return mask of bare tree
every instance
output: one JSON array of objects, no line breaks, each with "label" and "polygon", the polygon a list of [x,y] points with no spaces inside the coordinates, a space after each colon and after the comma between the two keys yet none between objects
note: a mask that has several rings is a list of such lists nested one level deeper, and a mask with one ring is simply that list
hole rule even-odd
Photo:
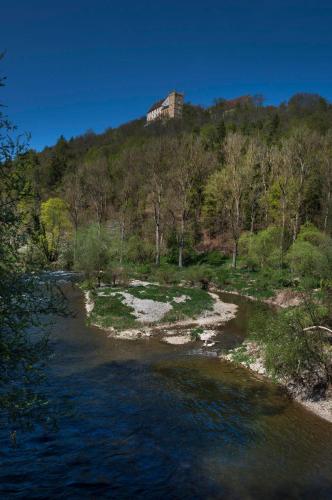
[{"label": "bare tree", "polygon": [[77,233],[86,204],[86,196],[84,192],[83,185],[83,181],[82,168],[78,166],[76,169],[68,173],[65,177],[63,181],[63,185],[64,197],[67,205],[70,218],[74,228],[74,261],[76,256],[77,244]]},{"label": "bare tree", "polygon": [[158,138],[147,146],[144,151],[144,156],[145,172],[149,193],[148,197],[150,198],[153,209],[153,214],[155,229],[155,261],[156,265],[160,264],[161,243],[163,228],[163,213],[165,206],[165,196],[166,186],[168,179],[168,170],[170,166],[170,159],[172,152],[172,142],[166,138]]},{"label": "bare tree", "polygon": [[100,228],[102,222],[106,220],[108,211],[108,206],[110,199],[110,192],[111,184],[109,171],[107,161],[105,158],[100,158],[92,163],[86,163],[83,170],[84,190],[90,205],[95,214],[96,220]]},{"label": "bare tree", "polygon": [[289,163],[288,167],[292,174],[294,180],[295,192],[294,208],[293,231],[293,241],[295,241],[299,231],[301,220],[301,212],[303,205],[304,194],[307,181],[318,158],[319,146],[319,137],[316,133],[312,132],[305,128],[300,128],[295,130],[289,138],[283,140],[281,144],[282,154],[288,159]]},{"label": "bare tree", "polygon": [[198,138],[190,136],[185,136],[179,140],[174,140],[171,170],[169,182],[168,199],[168,207],[171,214],[176,231],[178,244],[178,266],[183,267],[183,252],[185,244],[185,238],[189,219],[194,202],[195,194],[195,189],[204,172],[208,175],[209,169],[209,158],[212,156],[205,152]]},{"label": "bare tree", "polygon": [[330,212],[332,197],[332,135],[331,131],[323,138],[322,151],[322,168],[323,190],[323,194],[324,198],[323,203],[323,208],[324,212],[323,217],[323,227],[325,232],[327,232],[329,225]]},{"label": "bare tree", "polygon": [[238,250],[238,245],[243,223],[244,196],[248,187],[247,180],[251,177],[252,161],[252,155],[248,153],[248,139],[239,133],[230,133],[227,138],[224,145],[224,156],[225,162],[223,170],[221,171],[220,186],[223,191],[223,196],[224,211],[227,216],[231,230],[233,239],[233,250],[232,265],[236,269]]}]

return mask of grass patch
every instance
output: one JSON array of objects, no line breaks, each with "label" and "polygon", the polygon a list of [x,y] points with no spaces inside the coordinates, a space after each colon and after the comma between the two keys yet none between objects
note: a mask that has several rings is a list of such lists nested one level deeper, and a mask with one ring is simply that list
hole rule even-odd
[{"label": "grass patch", "polygon": [[[134,309],[123,303],[123,297],[119,294],[107,296],[99,296],[94,292],[93,297],[95,305],[93,310],[88,320],[93,324],[97,324],[106,328],[113,327],[118,330],[136,327],[139,324],[133,314],[133,310]],[[112,291],[112,289],[108,289],[106,290]]]},{"label": "grass patch", "polygon": [[231,355],[234,362],[238,364],[245,364],[248,368],[253,361],[255,361],[253,359],[248,353],[245,347],[246,346],[240,346],[232,351]]},{"label": "grass patch", "polygon": [[[193,319],[200,315],[203,311],[213,309],[214,300],[206,291],[194,288],[187,288],[172,286],[167,286],[149,285],[151,286],[123,287],[106,287],[98,290],[104,294],[99,296],[97,291],[93,292],[93,298],[95,305],[90,317],[90,321],[103,327],[113,327],[120,330],[130,328],[134,328],[143,324],[135,319],[134,309],[123,302],[123,298],[120,292],[127,292],[140,299],[146,299],[172,304],[172,310],[165,314],[159,323],[174,322],[186,319]],[[182,297],[186,295],[186,301],[176,302],[176,298]]]}]

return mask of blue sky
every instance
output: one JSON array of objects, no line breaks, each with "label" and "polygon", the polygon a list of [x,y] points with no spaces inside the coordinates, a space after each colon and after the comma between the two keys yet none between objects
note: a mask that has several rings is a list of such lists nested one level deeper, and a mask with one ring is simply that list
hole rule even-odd
[{"label": "blue sky", "polygon": [[248,93],[262,93],[270,104],[288,99],[295,91],[317,92],[332,101],[332,1],[280,0],[269,1],[247,0],[207,0],[203,1],[159,0],[116,1],[106,0],[58,0],[54,2],[46,0],[0,0],[1,23],[0,38],[0,50],[6,50],[5,58],[0,64],[0,73],[7,75],[7,86],[0,91],[0,101],[7,106],[7,113],[22,131],[31,131],[31,145],[38,149],[54,143],[62,133],[67,139],[93,128],[97,133],[143,115],[150,104],[174,89],[184,92],[186,101],[206,105],[217,97],[229,98]]}]

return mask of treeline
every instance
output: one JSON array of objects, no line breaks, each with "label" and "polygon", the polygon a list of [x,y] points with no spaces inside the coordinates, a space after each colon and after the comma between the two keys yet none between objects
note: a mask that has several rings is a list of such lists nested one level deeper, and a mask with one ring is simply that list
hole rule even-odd
[{"label": "treeline", "polygon": [[[235,268],[239,254],[253,268],[268,265],[281,269],[297,261],[296,249],[306,257],[315,248],[321,258],[329,259],[327,248],[331,231],[332,152],[332,105],[319,95],[297,94],[288,102],[276,107],[263,105],[259,97],[242,99],[231,107],[227,101],[219,99],[209,108],[186,105],[182,119],[144,126],[145,122],[141,119],[98,135],[91,132],[69,141],[61,137],[54,147],[45,149],[42,153],[28,152],[29,178],[34,190],[34,200],[28,210],[33,244],[30,253],[49,262],[59,262],[65,266],[79,265],[80,252],[90,231],[105,236],[112,259],[120,263],[127,261],[160,263],[161,258],[181,266],[194,262],[201,253],[216,249],[231,257]],[[303,240],[304,231],[318,232],[319,237]],[[298,242],[302,233],[302,247]]]}]

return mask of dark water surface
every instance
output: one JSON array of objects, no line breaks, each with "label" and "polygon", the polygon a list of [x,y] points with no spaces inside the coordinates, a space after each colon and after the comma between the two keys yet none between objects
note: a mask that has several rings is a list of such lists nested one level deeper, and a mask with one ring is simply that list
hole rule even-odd
[{"label": "dark water surface", "polygon": [[[193,346],[170,346],[154,340],[134,341],[117,341],[107,338],[103,331],[85,326],[82,297],[79,291],[68,287],[72,307],[79,314],[74,318],[59,318],[54,329],[55,355],[52,363],[49,384],[53,394],[72,405],[59,421],[60,429],[57,433],[39,431],[21,438],[16,449],[9,447],[7,434],[1,434],[1,451],[0,488],[1,498],[68,498],[193,499],[197,498],[256,499],[302,498],[309,499],[332,498],[332,426],[289,400],[277,387],[258,380],[247,371],[222,362],[216,357],[193,354]],[[224,327],[223,343],[228,346],[238,342],[245,333],[247,319],[253,306],[243,301],[237,318]]]}]

